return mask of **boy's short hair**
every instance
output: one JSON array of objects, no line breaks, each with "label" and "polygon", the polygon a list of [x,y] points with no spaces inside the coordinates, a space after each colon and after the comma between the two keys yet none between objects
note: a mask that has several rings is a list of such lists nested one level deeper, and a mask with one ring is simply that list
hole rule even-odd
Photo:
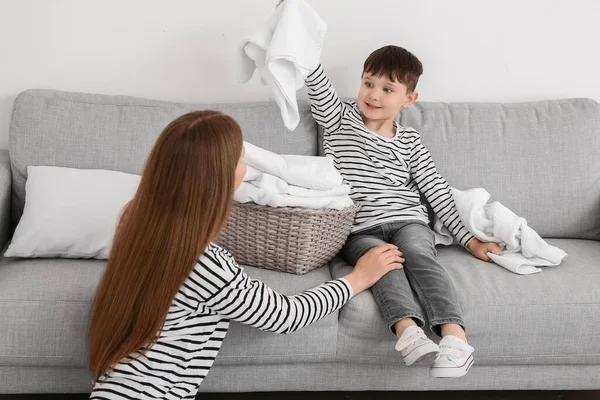
[{"label": "boy's short hair", "polygon": [[386,76],[393,81],[397,81],[406,85],[409,93],[412,93],[416,88],[420,76],[423,72],[423,65],[417,57],[404,48],[392,45],[388,45],[373,51],[366,60],[364,64],[363,71],[372,75],[379,76]]}]

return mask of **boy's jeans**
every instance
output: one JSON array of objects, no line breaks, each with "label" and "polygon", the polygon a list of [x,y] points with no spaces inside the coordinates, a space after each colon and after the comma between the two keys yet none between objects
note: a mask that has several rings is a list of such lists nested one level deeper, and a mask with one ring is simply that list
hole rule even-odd
[{"label": "boy's jeans", "polygon": [[404,268],[391,271],[382,277],[371,289],[375,299],[390,329],[395,333],[394,324],[398,321],[410,316],[420,327],[424,327],[424,319],[418,309],[415,294],[426,312],[432,331],[441,337],[441,324],[452,323],[465,326],[456,292],[450,277],[438,261],[434,243],[434,235],[430,227],[421,221],[411,220],[382,224],[350,235],[342,251],[342,255],[353,267],[360,257],[372,248],[385,243],[394,243],[403,254],[405,259]]}]

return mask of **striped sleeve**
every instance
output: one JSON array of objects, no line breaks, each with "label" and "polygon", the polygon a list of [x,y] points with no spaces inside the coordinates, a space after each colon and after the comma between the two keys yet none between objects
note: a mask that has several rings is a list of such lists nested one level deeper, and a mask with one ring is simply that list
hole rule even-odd
[{"label": "striped sleeve", "polygon": [[224,257],[217,252],[206,256],[199,260],[199,268],[195,269],[203,288],[203,304],[212,311],[226,318],[255,327],[262,330],[278,333],[290,333],[317,321],[342,307],[353,295],[352,288],[348,281],[342,278],[323,283],[319,286],[296,295],[289,296],[278,293],[260,281],[249,277],[235,262],[232,257]]},{"label": "striped sleeve", "polygon": [[450,231],[462,246],[467,247],[469,243],[474,237],[467,229],[460,218],[453,198],[448,183],[437,171],[432,158],[428,150],[421,142],[420,135],[416,134],[415,138],[412,143],[410,159],[410,172],[420,191],[425,196],[435,213],[442,222]]},{"label": "striped sleeve", "polygon": [[339,129],[341,125],[342,117],[345,111],[346,106],[339,98],[335,89],[325,74],[323,68],[320,64],[306,79],[305,83],[308,89],[308,94],[311,107],[311,112],[313,117],[319,125],[323,127],[327,135]]}]

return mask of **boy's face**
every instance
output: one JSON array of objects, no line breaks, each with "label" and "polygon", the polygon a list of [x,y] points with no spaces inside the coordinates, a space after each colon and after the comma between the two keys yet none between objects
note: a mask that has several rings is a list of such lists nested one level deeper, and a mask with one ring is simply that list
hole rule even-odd
[{"label": "boy's face", "polygon": [[371,120],[393,120],[400,110],[412,104],[418,97],[418,93],[415,91],[407,94],[407,86],[397,81],[391,81],[385,76],[374,76],[364,71],[361,78],[361,85],[358,96],[358,105],[364,117]]}]

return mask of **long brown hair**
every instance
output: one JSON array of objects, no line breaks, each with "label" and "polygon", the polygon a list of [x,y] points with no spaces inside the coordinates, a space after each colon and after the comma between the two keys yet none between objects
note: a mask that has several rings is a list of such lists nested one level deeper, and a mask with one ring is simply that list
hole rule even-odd
[{"label": "long brown hair", "polygon": [[90,368],[97,378],[125,357],[154,343],[158,337],[171,304],[177,292],[194,267],[195,262],[223,227],[231,207],[235,183],[235,170],[242,151],[243,141],[240,127],[232,118],[215,111],[196,111],[184,115],[171,122],[162,132],[148,158],[135,196],[125,208],[115,234],[113,245],[105,272],[96,293],[90,329]]}]

